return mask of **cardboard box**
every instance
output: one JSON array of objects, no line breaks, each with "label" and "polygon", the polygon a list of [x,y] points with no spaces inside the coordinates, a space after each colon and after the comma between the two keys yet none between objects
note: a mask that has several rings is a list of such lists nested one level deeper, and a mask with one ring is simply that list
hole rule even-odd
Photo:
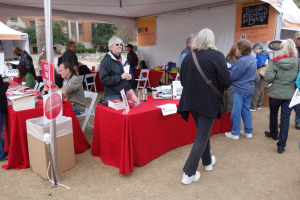
[{"label": "cardboard box", "polygon": [[[31,170],[35,173],[38,174],[47,180],[47,172],[49,161],[49,156],[47,147],[43,139],[43,134],[49,133],[49,125],[43,125],[43,117],[39,117],[41,118],[30,119],[26,121],[27,128],[28,146],[30,165]],[[57,148],[57,163],[58,175],[74,167],[75,165],[75,158],[73,137],[72,128],[72,118],[62,116],[62,117],[57,118],[56,129],[57,137],[56,142]],[[49,170],[49,177],[51,177],[51,170]]]}]

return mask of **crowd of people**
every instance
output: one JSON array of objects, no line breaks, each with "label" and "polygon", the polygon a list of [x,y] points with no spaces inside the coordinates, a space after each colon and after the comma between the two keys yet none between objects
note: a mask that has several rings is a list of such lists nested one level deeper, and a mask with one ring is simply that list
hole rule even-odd
[{"label": "crowd of people", "polygon": [[[244,39],[240,39],[237,44],[232,46],[226,58],[221,53],[217,51],[214,45],[214,35],[212,31],[208,29],[202,29],[192,40],[188,37],[187,46],[181,53],[180,58],[181,67],[180,72],[180,80],[183,87],[183,91],[178,108],[178,112],[184,120],[188,119],[189,113],[193,117],[197,130],[195,140],[190,153],[183,168],[183,176],[181,182],[186,185],[200,180],[200,173],[197,169],[201,158],[206,171],[211,171],[217,159],[210,152],[210,144],[209,137],[214,121],[219,115],[221,99],[209,84],[211,82],[217,89],[219,93],[223,93],[223,90],[231,86],[233,91],[231,117],[232,128],[230,132],[226,132],[225,136],[231,139],[238,140],[240,135],[244,136],[248,139],[253,137],[252,113],[260,109],[263,103],[264,95],[264,90],[266,83],[270,85],[268,93],[269,101],[269,130],[264,132],[266,136],[278,141],[277,144],[277,152],[281,154],[285,151],[286,144],[290,122],[289,121],[292,108],[288,108],[295,90],[295,83],[297,76],[300,81],[299,71],[300,65],[300,32],[296,32],[294,40],[288,39],[281,42],[280,51],[278,55],[272,59],[267,51],[258,43],[252,46],[251,41]],[[262,67],[268,67],[263,77],[257,71]],[[197,62],[209,81],[206,81],[200,70],[197,69]],[[280,123],[278,128],[278,118],[279,108],[281,108]],[[296,128],[298,128],[297,120],[299,116],[295,116]],[[241,120],[243,120],[244,126],[244,130],[241,129]],[[252,50],[256,57],[251,55]],[[188,40],[193,42],[189,45]],[[197,56],[193,59],[193,54]]]},{"label": "crowd of people", "polygon": [[[289,104],[295,90],[295,81],[299,74],[300,60],[300,32],[296,32],[294,40],[289,39],[282,41],[280,53],[272,59],[267,51],[258,43],[252,46],[251,41],[244,39],[240,39],[237,44],[232,46],[226,57],[215,47],[214,33],[209,29],[205,28],[194,35],[190,35],[186,41],[186,47],[180,54],[180,81],[183,87],[182,95],[178,107],[178,112],[184,120],[188,120],[189,114],[193,117],[197,130],[194,144],[183,168],[182,184],[190,184],[200,179],[200,174],[197,170],[201,158],[206,171],[213,171],[213,166],[216,162],[216,158],[210,152],[210,135],[215,119],[220,117],[221,99],[205,80],[198,67],[199,67],[221,95],[227,87],[231,86],[233,91],[231,117],[232,129],[224,135],[230,139],[238,140],[240,135],[244,136],[249,139],[253,137],[252,113],[260,109],[263,103],[264,91],[266,83],[271,85],[268,92],[269,100],[269,130],[264,132],[266,136],[278,141],[277,146],[277,153],[284,153],[288,135],[290,114],[292,110]],[[121,99],[120,91],[123,89],[127,91],[135,87],[135,69],[138,64],[138,59],[131,44],[126,45],[128,52],[127,58],[122,56],[123,42],[120,38],[114,36],[108,40],[108,50],[100,65],[99,78],[104,87],[104,95],[98,103],[106,105],[110,99]],[[71,103],[75,114],[80,115],[85,109],[84,91],[80,77],[80,64],[76,55],[76,45],[71,40],[67,45],[67,49],[58,60],[58,66],[60,77],[57,72],[55,81],[59,87],[54,91],[61,91]],[[15,47],[12,51],[21,58],[19,65],[11,65],[17,69],[21,82],[25,82],[27,86],[33,88],[35,84],[36,76],[32,60],[27,52]],[[3,140],[2,135],[7,105],[6,92],[11,79],[0,78],[0,160],[7,156],[7,152],[3,152]],[[264,77],[260,77],[257,70],[268,65]],[[296,128],[300,128],[300,119],[296,116]],[[280,107],[281,109],[280,123],[278,128],[278,113]],[[43,48],[40,61],[46,56],[46,52]],[[124,71],[125,64],[130,66],[129,72]],[[244,130],[240,129],[242,119],[244,124]],[[50,90],[44,86],[43,94]],[[251,55],[252,51],[256,57]]]}]

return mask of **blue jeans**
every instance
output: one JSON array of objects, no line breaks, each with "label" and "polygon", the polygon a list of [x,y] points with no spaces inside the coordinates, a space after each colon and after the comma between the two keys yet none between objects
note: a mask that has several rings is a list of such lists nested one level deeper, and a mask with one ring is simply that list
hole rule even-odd
[{"label": "blue jeans", "polygon": [[269,128],[272,135],[277,136],[278,134],[278,115],[279,107],[281,107],[280,126],[279,140],[277,144],[278,148],[283,148],[286,146],[286,142],[288,137],[289,124],[290,116],[292,109],[293,108],[289,108],[290,100],[282,100],[269,98],[269,102],[270,116],[269,115],[270,121]]},{"label": "blue jeans", "polygon": [[8,152],[5,152],[4,149],[4,142],[5,142],[3,133],[4,129],[5,122],[6,116],[6,114],[0,113],[0,160],[5,158],[8,154]]},{"label": "blue jeans", "polygon": [[252,124],[252,115],[250,111],[250,108],[252,95],[244,95],[236,93],[233,93],[233,107],[231,113],[231,122],[233,127],[232,128],[231,133],[234,135],[238,135],[241,129],[241,117],[242,117],[244,124],[245,130],[244,128],[245,133],[252,133],[253,129]]},{"label": "blue jeans", "polygon": [[300,122],[300,118],[298,118],[295,114],[295,120],[293,121],[297,122]]},{"label": "blue jeans", "polygon": [[81,114],[77,107],[76,108],[73,104],[72,106],[73,110],[76,116]]}]

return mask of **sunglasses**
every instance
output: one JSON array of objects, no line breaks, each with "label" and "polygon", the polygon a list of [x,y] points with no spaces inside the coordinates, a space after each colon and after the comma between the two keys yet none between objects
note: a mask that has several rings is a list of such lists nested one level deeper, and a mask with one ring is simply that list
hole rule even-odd
[{"label": "sunglasses", "polygon": [[123,46],[123,44],[119,43],[121,44],[114,44],[117,46]]}]

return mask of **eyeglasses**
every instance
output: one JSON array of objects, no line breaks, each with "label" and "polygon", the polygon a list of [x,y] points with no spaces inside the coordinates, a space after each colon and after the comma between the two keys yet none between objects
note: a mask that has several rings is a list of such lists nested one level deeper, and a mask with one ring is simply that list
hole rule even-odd
[{"label": "eyeglasses", "polygon": [[114,44],[117,46],[123,46],[123,44],[121,43],[119,44]]}]

